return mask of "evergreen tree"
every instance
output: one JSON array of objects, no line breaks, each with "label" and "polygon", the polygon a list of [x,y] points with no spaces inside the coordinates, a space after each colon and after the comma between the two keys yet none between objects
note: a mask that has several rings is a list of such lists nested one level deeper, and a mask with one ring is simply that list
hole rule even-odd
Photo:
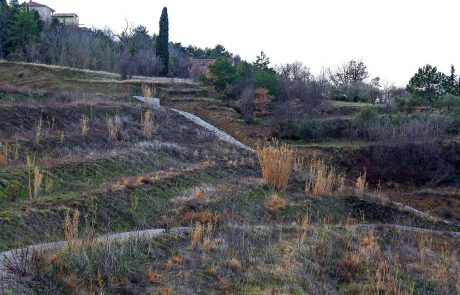
[{"label": "evergreen tree", "polygon": [[156,55],[162,60],[163,64],[163,68],[160,74],[162,76],[167,76],[169,69],[169,25],[167,9],[168,8],[164,7],[161,16],[159,24],[160,29],[158,37],[156,39]]},{"label": "evergreen tree", "polygon": [[448,92],[454,95],[457,95],[458,86],[456,77],[457,77],[455,73],[455,69],[454,65],[451,65],[451,70],[450,75],[448,78],[447,86],[448,88]]},{"label": "evergreen tree", "polygon": [[266,55],[264,51],[261,51],[260,56],[257,56],[255,63],[254,61],[254,66],[261,69],[268,69],[268,67],[270,63],[269,57]]},{"label": "evergreen tree", "polygon": [[442,72],[438,72],[436,67],[432,67],[431,65],[427,65],[422,68],[419,68],[418,72],[413,76],[406,87],[407,91],[416,97],[424,98],[427,102],[431,110],[436,101],[441,97],[447,93],[446,87],[448,79]]}]

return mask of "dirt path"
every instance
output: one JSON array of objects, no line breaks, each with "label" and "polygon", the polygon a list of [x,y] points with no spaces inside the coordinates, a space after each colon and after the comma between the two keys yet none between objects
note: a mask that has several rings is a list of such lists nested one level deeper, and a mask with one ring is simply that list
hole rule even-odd
[{"label": "dirt path", "polygon": [[[15,261],[19,259],[30,259],[33,251],[56,251],[62,249],[69,244],[65,241],[57,241],[59,242],[44,243],[11,250],[0,253],[0,291],[14,281],[14,276],[8,273],[7,266],[8,262]],[[168,230],[162,229],[152,229],[119,233],[103,235],[98,237],[94,240],[96,243],[109,242],[120,242],[132,239],[147,239],[170,233],[186,233],[190,232],[190,228],[186,227],[177,227]]]}]

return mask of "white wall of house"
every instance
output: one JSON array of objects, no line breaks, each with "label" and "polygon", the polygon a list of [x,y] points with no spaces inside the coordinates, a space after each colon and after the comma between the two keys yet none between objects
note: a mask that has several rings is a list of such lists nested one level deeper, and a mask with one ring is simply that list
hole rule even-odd
[{"label": "white wall of house", "polygon": [[73,25],[78,26],[79,24],[79,18],[77,15],[67,16],[69,15],[64,16],[57,14],[53,16],[61,23],[65,25]]},{"label": "white wall of house", "polygon": [[30,7],[30,10],[34,10],[37,11],[41,19],[46,22],[51,21],[52,15],[52,10],[47,7]]}]

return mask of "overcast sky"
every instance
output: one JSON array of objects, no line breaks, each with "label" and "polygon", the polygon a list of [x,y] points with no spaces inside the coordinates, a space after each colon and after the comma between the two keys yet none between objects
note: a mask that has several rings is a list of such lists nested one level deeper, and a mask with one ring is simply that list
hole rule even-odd
[{"label": "overcast sky", "polygon": [[157,33],[159,17],[164,6],[168,7],[170,26],[170,40],[187,45],[191,44],[203,47],[213,47],[218,43],[222,44],[230,51],[252,62],[262,49],[267,53],[273,64],[300,61],[309,66],[315,74],[323,67],[333,67],[353,58],[361,59],[366,63],[371,74],[398,85],[404,85],[420,66],[429,63],[448,73],[451,63],[460,68],[460,0],[286,0],[280,1],[246,0],[221,1],[217,0],[141,0],[119,1],[97,0],[35,0],[52,8],[59,12],[74,12],[79,15],[81,23],[88,27],[104,28],[108,27],[117,32],[123,28],[125,18],[136,25],[145,25],[151,33]]}]

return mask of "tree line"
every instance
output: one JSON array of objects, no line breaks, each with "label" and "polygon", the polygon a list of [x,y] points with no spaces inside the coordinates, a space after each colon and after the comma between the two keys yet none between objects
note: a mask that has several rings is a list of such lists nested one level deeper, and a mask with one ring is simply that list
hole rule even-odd
[{"label": "tree line", "polygon": [[6,0],[0,0],[0,58],[15,61],[20,61],[49,64],[120,73],[123,78],[128,78],[134,75],[153,76],[189,77],[190,56],[200,58],[206,57],[217,58],[226,52],[223,46],[219,45],[212,49],[208,48],[204,49],[192,46],[185,47],[180,43],[169,42],[169,26],[167,8],[163,9],[160,20],[160,27],[159,34],[151,34],[145,26],[135,26],[127,22],[121,33],[117,34],[108,29],[104,30],[62,25],[55,19],[50,22],[43,22],[36,11],[29,11],[25,4],[19,4],[18,0],[13,0],[8,4]]}]

